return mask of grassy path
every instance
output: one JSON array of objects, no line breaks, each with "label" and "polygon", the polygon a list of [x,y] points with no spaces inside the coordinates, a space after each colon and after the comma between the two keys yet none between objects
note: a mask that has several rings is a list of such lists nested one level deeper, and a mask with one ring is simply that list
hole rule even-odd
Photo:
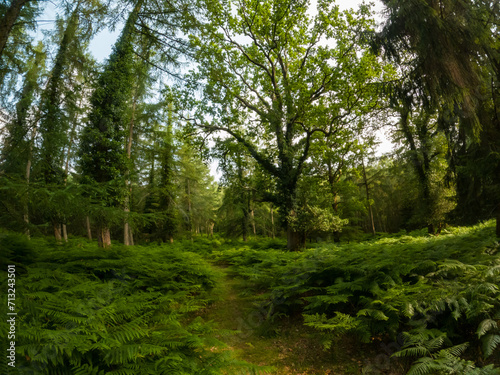
[{"label": "grassy path", "polygon": [[245,281],[237,277],[231,277],[225,268],[214,266],[224,274],[223,278],[218,286],[214,291],[217,301],[206,308],[201,314],[205,320],[213,320],[223,332],[229,332],[216,337],[228,345],[237,358],[261,366],[272,366],[272,370],[265,371],[264,374],[295,375],[306,375],[361,374],[362,362],[352,343],[344,342],[341,350],[324,351],[313,331],[302,325],[301,321],[284,318],[278,326],[273,325],[274,332],[270,332],[269,325],[265,320],[262,313],[254,306],[255,296],[242,295],[242,286]]}]

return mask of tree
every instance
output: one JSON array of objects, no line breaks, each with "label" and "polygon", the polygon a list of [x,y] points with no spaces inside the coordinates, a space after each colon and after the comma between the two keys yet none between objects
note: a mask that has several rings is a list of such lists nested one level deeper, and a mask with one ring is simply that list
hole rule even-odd
[{"label": "tree", "polygon": [[224,219],[224,232],[235,237],[241,235],[244,241],[247,241],[250,227],[252,226],[254,236],[256,232],[254,216],[253,203],[254,189],[252,185],[252,173],[255,167],[252,162],[246,154],[243,147],[230,138],[221,141],[221,139],[216,146],[217,154],[219,162],[219,168],[222,172],[222,186],[224,186],[223,199],[220,211]]},{"label": "tree", "polygon": [[[120,37],[117,42],[92,95],[91,100],[92,109],[89,115],[89,121],[83,132],[80,150],[80,164],[84,183],[97,184],[107,190],[107,196],[101,196],[106,206],[117,206],[124,193],[123,185],[119,181],[123,178],[127,168],[127,155],[124,151],[125,136],[124,127],[128,119],[128,103],[132,96],[133,68],[133,30],[144,0],[138,0],[130,13]],[[105,248],[111,246],[111,238],[109,221],[102,217],[98,223],[98,242],[100,246]]]},{"label": "tree", "polygon": [[[470,193],[471,187],[478,191],[483,182],[472,174],[463,174],[467,170],[472,171],[466,165],[472,157],[477,156],[477,163],[487,157],[488,163],[480,163],[489,174],[488,182],[498,186],[499,159],[495,156],[499,147],[497,142],[486,141],[482,136],[496,134],[499,120],[495,110],[497,100],[499,76],[498,19],[500,8],[497,2],[464,0],[456,1],[433,1],[427,0],[418,2],[410,1],[383,1],[387,6],[388,19],[383,30],[378,36],[378,41],[383,48],[387,56],[400,63],[406,75],[406,80],[413,83],[413,97],[418,96],[423,106],[431,112],[439,110],[440,114],[439,123],[449,142],[448,162],[450,169],[450,177],[454,177],[456,183],[458,203],[456,212],[463,218],[477,211],[471,204]],[[496,193],[495,203],[497,210],[498,235],[500,236],[500,201]],[[409,98],[409,89],[396,89],[396,96]],[[480,137],[481,128],[485,130]],[[486,69],[479,68],[486,65]]]},{"label": "tree", "polygon": [[177,146],[175,142],[174,131],[175,120],[170,99],[167,94],[168,105],[163,99],[159,103],[148,104],[143,112],[144,122],[143,131],[142,150],[144,162],[142,169],[149,170],[145,187],[146,197],[143,212],[150,217],[145,227],[148,239],[166,242],[173,242],[175,234],[178,230],[178,197],[179,193],[178,178],[178,172],[179,164],[177,158]]},{"label": "tree", "polygon": [[218,187],[209,173],[209,169],[205,164],[200,156],[196,154],[194,145],[190,144],[189,139],[183,139],[178,149],[177,155],[178,161],[177,184],[179,188],[179,193],[178,202],[183,220],[183,230],[189,233],[190,239],[195,234],[200,234],[204,232],[208,234],[212,233],[217,208],[220,204],[219,200],[220,196]]},{"label": "tree", "polygon": [[175,148],[174,144],[173,125],[174,124],[172,103],[170,102],[168,106],[167,125],[163,138],[160,154],[160,169],[161,167],[159,187],[160,192],[159,201],[159,208],[163,215],[161,230],[161,234],[165,241],[173,242],[173,236],[176,231],[177,223],[177,216],[175,206],[175,163],[174,156]]},{"label": "tree", "polygon": [[[77,4],[68,19],[64,29],[51,73],[48,79],[47,87],[41,97],[41,118],[39,132],[42,139],[42,144],[40,150],[40,170],[41,176],[46,186],[55,185],[62,185],[64,180],[64,148],[68,142],[69,120],[64,111],[63,105],[64,97],[71,98],[71,94],[66,96],[68,83],[65,79],[64,74],[72,71],[69,62],[70,56],[79,52],[74,48],[77,35],[80,2]],[[63,220],[56,207],[53,208],[50,220],[53,226],[56,240],[61,241],[61,224]]]},{"label": "tree", "polygon": [[357,13],[342,13],[330,1],[318,0],[317,14],[314,18],[308,17],[308,1],[205,0],[208,22],[201,28],[200,35],[191,39],[197,48],[196,59],[199,65],[199,71],[191,77],[194,81],[203,82],[203,100],[188,99],[197,106],[189,121],[208,133],[225,132],[242,144],[259,165],[276,180],[278,194],[274,198],[286,222],[288,248],[296,251],[300,246],[300,236],[290,224],[290,218],[297,214],[296,194],[297,185],[309,156],[312,143],[319,139],[328,139],[343,129],[350,127],[354,118],[376,105],[375,84],[382,71],[375,57],[363,47],[363,33],[372,27],[367,6],[362,6]]},{"label": "tree", "polygon": [[[33,38],[27,32],[36,30],[36,18],[41,11],[40,2],[36,1],[22,0],[14,0],[9,2],[3,1],[0,5],[0,86],[2,93],[0,100],[4,107],[8,99],[13,91],[17,90],[17,86],[19,74],[25,73],[27,70],[24,64],[28,59],[33,50],[32,42]],[[6,76],[10,79],[5,80]]]},{"label": "tree", "polygon": [[22,9],[30,0],[13,0],[9,7],[2,6],[2,16],[0,19],[0,57],[1,57],[6,44],[10,33],[16,21],[20,14]]},{"label": "tree", "polygon": [[[39,43],[33,50],[33,55],[29,60],[28,65],[28,70],[25,76],[22,88],[18,95],[19,98],[16,104],[15,116],[7,126],[7,133],[2,149],[1,164],[1,173],[20,183],[23,187],[21,202],[22,210],[22,220],[24,224],[24,233],[30,238],[30,233],[29,226],[30,222],[29,217],[29,190],[33,152],[33,145],[36,132],[36,125],[33,116],[33,108],[38,95],[40,94],[41,78],[44,72],[46,56],[43,48],[43,44]],[[18,200],[9,195],[3,198],[4,204]],[[7,208],[6,212],[11,211]]]}]

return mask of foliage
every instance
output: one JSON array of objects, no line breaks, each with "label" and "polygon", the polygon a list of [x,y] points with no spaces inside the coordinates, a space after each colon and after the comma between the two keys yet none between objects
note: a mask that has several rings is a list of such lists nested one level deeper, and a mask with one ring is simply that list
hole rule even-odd
[{"label": "foliage", "polygon": [[317,16],[309,17],[307,1],[245,1],[243,6],[236,1],[204,1],[208,20],[203,24],[199,35],[192,35],[191,40],[196,49],[197,71],[191,75],[189,89],[202,87],[204,97],[197,100],[191,91],[180,105],[184,111],[190,111],[189,123],[209,134],[222,132],[236,140],[276,184],[274,201],[279,208],[288,230],[289,249],[296,250],[300,247],[299,234],[293,231],[289,219],[296,212],[297,188],[314,143],[333,139],[338,132],[354,138],[358,133],[358,118],[377,105],[376,84],[384,74],[380,63],[365,45],[363,34],[372,28],[369,7],[363,6],[356,12],[342,12],[331,2],[317,1]]},{"label": "foliage", "polygon": [[[7,252],[8,264],[17,264],[19,280],[16,286],[18,321],[16,343],[19,356],[15,373],[24,374],[91,374],[117,373],[128,374],[219,374],[222,367],[239,365],[223,350],[213,350],[213,347],[223,345],[214,338],[213,325],[204,322],[199,318],[193,319],[191,313],[206,305],[209,292],[220,277],[199,255],[167,247],[136,247],[133,252],[121,247],[114,247],[112,251],[103,252],[81,239],[62,245],[42,239],[33,239],[30,243],[13,235],[2,235],[0,241]],[[6,277],[2,275],[2,287],[6,287]],[[27,262],[29,254],[36,257]]]},{"label": "foliage", "polygon": [[216,259],[232,264],[233,271],[248,280],[248,287],[260,294],[261,308],[268,312],[267,319],[278,319],[283,314],[291,315],[302,313],[305,324],[321,331],[321,340],[327,348],[335,339],[347,333],[356,335],[361,341],[370,342],[375,337],[395,339],[399,332],[407,332],[406,346],[401,355],[415,355],[427,363],[425,357],[430,355],[437,361],[444,361],[441,366],[448,366],[446,358],[457,366],[472,366],[473,362],[462,361],[459,357],[460,353],[449,348],[469,342],[470,348],[467,353],[479,353],[485,359],[498,349],[499,340],[497,324],[500,292],[498,243],[494,239],[492,225],[488,224],[469,229],[456,228],[439,237],[398,235],[356,244],[339,246],[319,245],[300,254],[286,254],[279,250],[235,249],[215,253]]}]

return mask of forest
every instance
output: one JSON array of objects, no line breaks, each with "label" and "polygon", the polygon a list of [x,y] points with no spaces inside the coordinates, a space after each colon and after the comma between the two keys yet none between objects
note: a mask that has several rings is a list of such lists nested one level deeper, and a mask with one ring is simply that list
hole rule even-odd
[{"label": "forest", "polygon": [[[500,2],[492,0],[379,0],[375,3],[320,0],[5,0],[0,1],[0,330],[1,374],[116,375],[166,374],[171,375],[362,375],[500,375]],[[112,46],[109,56],[99,61],[99,43],[108,38]]]}]

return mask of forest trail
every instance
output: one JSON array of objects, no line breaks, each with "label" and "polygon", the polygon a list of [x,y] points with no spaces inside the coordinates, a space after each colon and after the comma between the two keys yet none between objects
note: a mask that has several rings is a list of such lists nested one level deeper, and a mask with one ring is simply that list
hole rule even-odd
[{"label": "forest trail", "polygon": [[243,290],[244,280],[229,274],[228,269],[220,266],[213,266],[224,275],[213,293],[217,300],[205,308],[200,315],[207,321],[214,321],[222,332],[216,338],[225,343],[238,360],[243,360],[259,366],[271,366],[272,370],[261,373],[268,375],[336,375],[361,374],[363,365],[362,360],[351,345],[343,346],[342,350],[323,350],[318,338],[314,336],[314,331],[303,325],[300,319],[283,318],[280,323],[272,325],[273,332],[256,304],[257,299],[255,295],[246,295]]}]

